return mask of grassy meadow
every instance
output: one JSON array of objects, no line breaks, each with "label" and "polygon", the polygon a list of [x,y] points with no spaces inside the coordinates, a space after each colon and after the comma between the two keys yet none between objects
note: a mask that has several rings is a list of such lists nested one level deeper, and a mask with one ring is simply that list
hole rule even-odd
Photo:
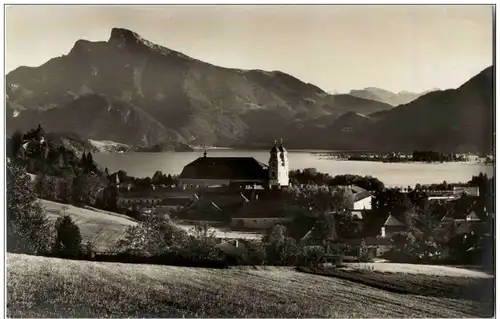
[{"label": "grassy meadow", "polygon": [[481,310],[481,304],[476,301],[395,293],[346,280],[298,272],[289,268],[267,267],[238,267],[226,270],[152,265],[105,263],[69,260],[13,254],[7,254],[7,316],[12,317],[249,317],[444,317],[478,317],[486,315]]},{"label": "grassy meadow", "polygon": [[[407,273],[399,271],[393,272],[383,272],[375,270],[356,269],[342,268],[338,269],[330,268],[298,267],[297,269],[302,272],[320,275],[335,278],[348,280],[356,284],[361,284],[391,292],[410,295],[417,295],[433,297],[444,297],[469,302],[471,306],[475,307],[475,312],[477,316],[484,316],[489,317],[493,316],[494,296],[493,292],[494,288],[494,281],[493,276],[473,276],[469,277],[463,276],[452,276],[454,275],[443,276],[432,274],[432,268],[428,273],[424,274]],[[428,265],[419,265],[424,269]]]},{"label": "grassy meadow", "polygon": [[79,227],[82,237],[84,243],[89,241],[93,242],[97,251],[106,251],[113,248],[116,243],[126,234],[126,230],[129,226],[133,226],[138,223],[127,216],[114,213],[93,208],[86,209],[70,205],[44,200],[40,200],[49,218],[55,221],[58,217],[68,214]]}]

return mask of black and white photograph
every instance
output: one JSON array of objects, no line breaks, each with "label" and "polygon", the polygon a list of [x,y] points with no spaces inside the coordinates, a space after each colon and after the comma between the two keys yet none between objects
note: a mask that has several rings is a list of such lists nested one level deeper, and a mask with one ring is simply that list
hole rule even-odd
[{"label": "black and white photograph", "polygon": [[496,317],[495,205],[496,4],[325,3],[317,4],[295,3],[58,3],[4,3],[4,127],[3,201],[4,317],[13,318],[490,318]]}]

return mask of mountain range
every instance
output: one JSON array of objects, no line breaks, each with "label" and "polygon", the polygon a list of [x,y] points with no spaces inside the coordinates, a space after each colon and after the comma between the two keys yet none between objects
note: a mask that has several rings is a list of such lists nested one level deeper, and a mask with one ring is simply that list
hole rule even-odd
[{"label": "mountain range", "polygon": [[419,93],[417,93],[406,91],[402,91],[398,93],[394,93],[390,91],[379,88],[373,87],[368,87],[361,90],[351,90],[349,93],[350,95],[362,98],[367,99],[373,100],[381,102],[394,106],[396,106],[409,103],[421,96],[437,89],[432,90]]},{"label": "mountain range", "polygon": [[47,131],[73,132],[87,139],[113,141],[139,147],[150,147],[164,143],[188,144],[194,146],[207,145],[242,148],[268,148],[274,139],[283,138],[289,148],[396,150],[423,148],[450,150],[490,151],[492,146],[493,76],[491,66],[456,90],[436,91],[425,94],[408,103],[395,107],[394,102],[349,94],[329,94],[316,86],[279,71],[229,69],[212,65],[150,42],[130,30],[113,28],[108,41],[94,42],[79,39],[68,54],[54,58],[39,67],[20,67],[6,75],[7,133],[18,129],[25,131],[41,123]]}]

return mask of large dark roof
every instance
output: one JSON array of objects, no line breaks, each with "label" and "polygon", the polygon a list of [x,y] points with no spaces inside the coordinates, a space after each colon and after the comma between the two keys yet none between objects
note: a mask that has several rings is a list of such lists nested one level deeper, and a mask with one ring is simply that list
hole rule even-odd
[{"label": "large dark roof", "polygon": [[444,219],[465,219],[469,214],[474,213],[480,220],[485,218],[484,204],[476,197],[472,196],[464,196],[450,202],[451,206],[447,213],[444,217]]},{"label": "large dark roof", "polygon": [[269,198],[254,200],[244,204],[232,218],[278,218],[293,217],[295,213],[300,209],[293,204],[287,202],[281,198],[277,197],[278,198]]},{"label": "large dark roof", "polygon": [[185,166],[179,177],[181,179],[214,179],[247,180],[264,180],[268,179],[268,173],[267,166],[263,163],[258,161],[252,157],[201,157]]}]

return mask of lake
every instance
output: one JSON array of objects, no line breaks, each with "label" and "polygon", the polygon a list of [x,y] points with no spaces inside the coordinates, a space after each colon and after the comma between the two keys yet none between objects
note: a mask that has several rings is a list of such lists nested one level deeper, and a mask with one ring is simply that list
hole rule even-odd
[{"label": "lake", "polygon": [[[409,185],[413,186],[417,183],[423,184],[440,183],[444,181],[451,182],[465,182],[470,180],[472,176],[483,172],[492,177],[495,166],[477,163],[467,163],[457,162],[430,164],[426,163],[391,163],[337,160],[324,159],[307,151],[298,151],[290,150],[288,154],[290,169],[316,168],[320,172],[328,173],[333,176],[341,174],[371,175],[381,180],[387,186],[396,186],[405,187]],[[93,154],[94,160],[101,165],[108,168],[110,172],[122,170],[135,177],[152,177],[155,172],[159,170],[167,174],[180,174],[184,166],[199,157],[203,156],[203,149],[192,152],[139,153],[99,153]],[[208,151],[208,157],[253,157],[262,162],[267,164],[269,157],[269,151],[251,151],[239,150],[216,149]]]}]

